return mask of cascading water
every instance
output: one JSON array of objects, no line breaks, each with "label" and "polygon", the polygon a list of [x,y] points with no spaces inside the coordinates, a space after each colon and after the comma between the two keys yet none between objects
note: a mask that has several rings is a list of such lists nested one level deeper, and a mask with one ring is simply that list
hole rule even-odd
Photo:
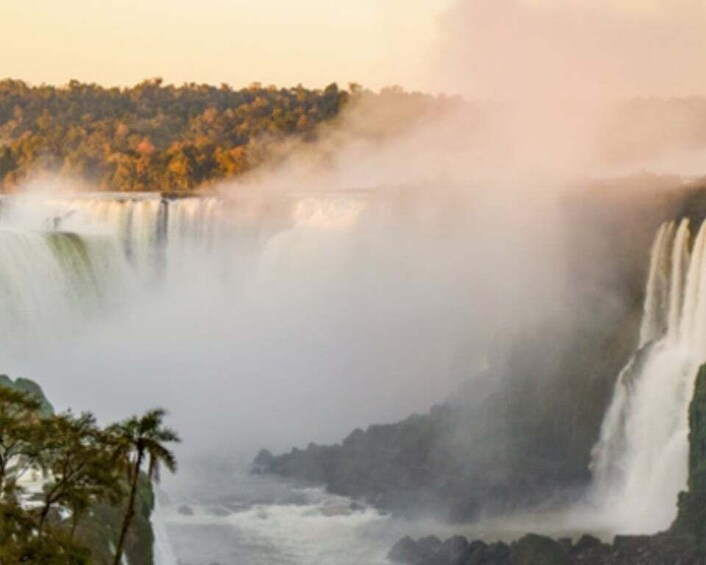
[{"label": "cascading water", "polygon": [[[211,515],[208,501],[175,487],[155,517],[156,553],[164,563],[173,562],[166,537],[174,538],[176,557],[185,562],[331,563],[331,557],[345,553],[350,563],[383,563],[386,551],[403,532],[394,531],[393,521],[371,510],[360,513],[318,491],[304,498],[305,505],[292,505],[279,497],[261,499],[257,489],[245,512],[229,504],[241,501],[240,485],[250,485],[247,475],[235,480],[210,459],[231,449],[250,451],[265,445],[278,450],[307,438],[332,442],[362,422],[396,419],[426,408],[468,369],[454,354],[471,340],[469,288],[485,288],[472,273],[465,237],[451,230],[444,206],[421,213],[407,201],[403,214],[387,196],[342,193],[225,202],[213,198],[168,200],[155,195],[113,197],[102,195],[45,200],[3,205],[5,232],[30,239],[43,254],[28,262],[26,251],[0,239],[0,253],[17,254],[17,293],[24,293],[32,311],[22,310],[16,314],[42,329],[51,308],[64,308],[53,317],[64,336],[42,351],[5,356],[2,371],[39,379],[57,406],[88,407],[107,422],[158,404],[170,408],[192,462],[195,455],[208,455],[209,465],[224,478],[213,490],[219,513]],[[105,315],[91,307],[126,289],[120,277],[102,273],[100,259],[118,262],[126,279],[134,278],[136,291]],[[82,312],[70,306],[74,296],[90,298],[82,306],[98,320],[89,325],[78,319],[76,333],[67,321]],[[178,511],[183,501],[197,508],[194,517]],[[303,494],[286,486],[286,495],[301,501]],[[325,531],[326,544],[306,531]],[[80,245],[87,245],[91,269],[87,267]],[[200,472],[194,482],[200,487],[207,481]],[[343,508],[332,516],[330,501]],[[49,269],[49,275],[38,277],[39,268]],[[94,255],[93,245],[107,246]],[[226,227],[218,219],[228,213]],[[51,277],[67,282],[56,286]]]},{"label": "cascading water", "polygon": [[706,240],[706,223],[702,224],[690,251],[691,223],[685,219],[678,223],[669,221],[660,227],[651,251],[651,261],[638,350],[618,377],[612,401],[603,423],[600,439],[595,449],[592,467],[594,475],[594,497],[605,518],[605,525],[618,532],[649,533],[668,527],[675,516],[678,491],[685,490],[687,477],[688,427],[688,407],[698,366],[706,360]]},{"label": "cascading water", "polygon": [[84,236],[63,232],[37,232],[0,229],[0,343],[3,349],[33,345],[73,332],[82,321],[99,311],[101,307],[119,298],[120,290],[129,287],[129,277],[121,255],[111,239],[98,236]]},{"label": "cascading water", "polygon": [[169,263],[177,264],[186,250],[195,253],[211,246],[220,233],[220,208],[216,198],[165,199],[155,194],[129,195],[88,195],[61,198],[23,197],[3,197],[0,224],[0,349],[6,354],[11,351],[27,351],[74,332],[91,319],[99,319],[106,309],[139,288],[138,279],[151,279]]},{"label": "cascading water", "polygon": [[56,218],[62,229],[80,230],[95,229],[108,232],[117,238],[131,264],[144,271],[151,269],[163,262],[160,255],[172,258],[186,250],[192,251],[211,247],[215,239],[221,235],[223,222],[221,201],[214,197],[199,197],[170,199],[147,193],[127,196],[119,195],[90,195],[46,201],[41,203],[49,208],[47,214],[50,220]]}]

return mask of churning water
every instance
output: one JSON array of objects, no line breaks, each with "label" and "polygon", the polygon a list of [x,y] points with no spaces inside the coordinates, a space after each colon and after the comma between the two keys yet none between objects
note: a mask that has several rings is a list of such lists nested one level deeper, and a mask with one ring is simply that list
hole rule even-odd
[{"label": "churning water", "polygon": [[243,468],[213,462],[216,455],[234,452],[252,455],[263,445],[278,450],[310,441],[338,441],[358,425],[397,420],[440,399],[469,366],[457,353],[473,340],[468,301],[471,269],[463,239],[449,237],[449,222],[411,208],[408,215],[389,214],[389,202],[358,194],[290,197],[264,203],[205,198],[166,199],[156,195],[81,195],[58,198],[4,198],[0,218],[0,348],[4,372],[37,379],[58,408],[93,409],[102,420],[113,420],[156,405],[166,406],[184,442],[178,453],[186,477],[196,456],[209,461],[192,481],[166,481],[164,499],[156,513],[156,555],[161,563],[225,564],[378,563],[397,538],[411,531],[408,526],[315,489],[248,477]]},{"label": "churning water", "polygon": [[[3,199],[0,220],[0,346],[5,372],[37,379],[58,407],[90,408],[106,421],[160,404],[169,408],[185,443],[178,456],[186,463],[181,477],[169,481],[155,517],[159,563],[267,565],[382,563],[389,547],[403,534],[461,533],[475,537],[508,537],[510,523],[461,531],[399,521],[311,487],[247,476],[242,465],[232,467],[222,453],[254,453],[263,445],[278,450],[309,441],[338,441],[358,425],[395,420],[429,407],[474,365],[473,348],[487,332],[489,316],[519,291],[474,274],[494,255],[491,239],[459,231],[445,210],[407,208],[405,215],[362,194],[306,196],[255,204],[211,198],[168,199],[148,194]],[[676,495],[686,485],[687,409],[696,368],[706,357],[706,230],[702,227],[691,244],[696,227],[686,221],[662,225],[653,246],[639,349],[618,379],[593,462],[595,482],[591,503],[600,509],[596,527],[613,531],[650,532],[666,527],[674,516]],[[549,531],[558,532],[577,517],[561,516]],[[488,243],[469,250],[469,236]]]}]

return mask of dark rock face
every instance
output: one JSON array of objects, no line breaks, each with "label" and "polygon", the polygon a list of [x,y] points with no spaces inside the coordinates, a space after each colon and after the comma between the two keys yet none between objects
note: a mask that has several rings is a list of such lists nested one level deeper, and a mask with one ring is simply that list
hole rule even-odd
[{"label": "dark rock face", "polygon": [[274,455],[270,451],[266,449],[262,449],[257,455],[254,460],[251,467],[251,472],[255,474],[262,474],[268,472],[268,469],[270,469],[275,459]]},{"label": "dark rock face", "polygon": [[390,561],[410,565],[671,565],[706,565],[706,364],[699,368],[689,412],[690,433],[689,440],[689,490],[680,494],[678,516],[669,531],[650,536],[616,536],[611,546],[594,537],[584,534],[575,544],[565,539],[557,541],[530,533],[508,547],[503,544],[488,545],[479,541],[469,542],[463,538],[456,537],[444,542],[429,542],[430,537],[417,541],[407,538],[398,543],[388,556]]},{"label": "dark rock face", "polygon": [[193,516],[194,514],[192,508],[187,505],[180,505],[177,510],[179,514],[186,516]]},{"label": "dark rock face", "polygon": [[512,544],[496,543],[488,545],[480,541],[469,542],[463,538],[452,538],[454,546],[462,550],[457,553],[449,554],[448,549],[449,542],[428,543],[428,538],[417,541],[407,538],[399,542],[388,555],[390,562],[408,565],[675,565],[704,565],[706,561],[694,547],[682,544],[675,538],[667,534],[652,536],[618,536],[612,546],[585,535],[575,544],[559,541],[543,536],[529,534]]},{"label": "dark rock face", "polygon": [[[517,330],[517,335],[503,335],[492,343],[487,373],[474,376],[447,401],[428,412],[390,425],[378,425],[355,431],[338,445],[312,445],[273,457],[265,451],[258,457],[253,470],[324,484],[330,492],[362,499],[379,508],[401,514],[432,513],[443,519],[460,522],[476,519],[479,510],[503,513],[510,510],[567,501],[590,481],[590,457],[616,377],[634,349],[641,317],[648,249],[659,223],[690,207],[683,207],[684,193],[662,190],[672,180],[641,177],[599,185],[566,202],[567,248],[572,250],[568,257],[567,304],[530,331]],[[458,361],[460,367],[472,364],[461,357]]]},{"label": "dark rock face", "polygon": [[[380,509],[403,515],[416,515],[425,511],[450,521],[459,522],[473,520],[480,508],[502,511],[512,507],[526,507],[556,499],[568,498],[588,480],[587,461],[568,453],[563,446],[564,440],[550,437],[554,432],[539,432],[531,438],[527,435],[527,420],[535,418],[528,411],[524,384],[511,394],[495,390],[463,390],[451,401],[434,407],[426,414],[412,416],[396,424],[370,426],[367,430],[355,430],[338,445],[310,445],[305,449],[294,449],[288,453],[274,457],[266,451],[261,452],[253,463],[253,473],[270,473],[289,478],[324,484],[330,492],[366,501]],[[571,427],[552,422],[549,428],[562,433]],[[521,466],[513,460],[522,459]],[[543,435],[543,442],[536,440]]]},{"label": "dark rock face", "polygon": [[496,544],[489,546],[482,542],[474,542],[470,544],[464,536],[455,536],[443,542],[433,536],[415,541],[409,537],[402,538],[388,554],[388,559],[393,562],[420,565],[466,565],[474,563],[488,563],[487,559],[495,559],[498,563],[509,556],[509,548],[503,544]]},{"label": "dark rock face", "polygon": [[442,545],[440,553],[451,563],[455,565],[464,565],[466,562],[470,554],[470,545],[466,538],[462,536],[455,536],[445,541]]},{"label": "dark rock face", "polygon": [[14,380],[14,381],[6,375],[0,375],[0,386],[6,387],[21,392],[28,394],[37,399],[41,404],[41,412],[44,416],[48,416],[54,413],[54,409],[50,402],[49,402],[42,389],[38,384],[31,380],[20,377]]},{"label": "dark rock face", "polygon": [[510,562],[517,565],[533,565],[539,563],[546,565],[563,565],[568,562],[568,556],[563,546],[557,542],[549,538],[533,534],[529,534],[512,544],[510,552]]},{"label": "dark rock face", "polygon": [[690,433],[689,438],[689,469],[688,492],[680,493],[678,503],[679,510],[677,518],[670,531],[684,540],[695,544],[706,552],[706,364],[701,366],[697,375],[693,397],[690,405],[689,416]]},{"label": "dark rock face", "polygon": [[388,554],[388,559],[397,563],[415,563],[422,559],[422,550],[419,543],[407,536],[398,541],[393,547]]}]

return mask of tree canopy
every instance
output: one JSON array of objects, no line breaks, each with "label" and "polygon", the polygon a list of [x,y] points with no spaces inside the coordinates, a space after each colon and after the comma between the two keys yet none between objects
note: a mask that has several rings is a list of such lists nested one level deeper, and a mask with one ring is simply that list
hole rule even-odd
[{"label": "tree canopy", "polygon": [[[165,444],[179,440],[176,433],[162,425],[165,411],[157,408],[139,418],[135,416],[121,423],[101,428],[92,414],[54,413],[38,387],[29,381],[12,381],[0,375],[0,565],[24,562],[61,565],[106,564],[120,562],[123,552],[129,549],[131,562],[136,553],[144,558],[141,562],[150,562],[151,549],[142,547],[145,535],[130,526],[144,520],[144,512],[137,509],[144,504],[145,491],[156,478],[157,463],[161,462],[171,471],[176,471],[176,460]],[[142,470],[142,461],[148,464],[147,473]]]},{"label": "tree canopy", "polygon": [[[146,80],[130,88],[109,88],[72,81],[66,86],[30,86],[22,81],[7,79],[0,82],[0,184],[7,192],[39,170],[86,179],[102,190],[125,191],[157,190],[188,191],[223,178],[235,176],[251,170],[266,159],[272,148],[294,139],[307,143],[317,140],[318,127],[336,119],[353,98],[374,95],[356,85],[347,90],[332,84],[322,89],[264,87],[258,83],[236,90],[225,84],[217,87],[202,84],[166,85],[159,79]],[[419,94],[407,94],[397,87],[380,94],[417,102],[432,98]]]}]

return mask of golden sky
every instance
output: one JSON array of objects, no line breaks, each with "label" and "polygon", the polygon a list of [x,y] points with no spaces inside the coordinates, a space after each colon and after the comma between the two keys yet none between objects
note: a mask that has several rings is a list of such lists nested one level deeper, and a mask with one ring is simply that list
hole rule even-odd
[{"label": "golden sky", "polygon": [[107,84],[132,84],[148,77],[161,76],[168,82],[179,83],[189,81],[243,85],[257,80],[265,84],[322,86],[336,80],[344,84],[353,81],[374,87],[398,83],[412,88],[428,86],[429,53],[435,40],[438,15],[452,0],[356,0],[352,2],[337,0],[0,0],[0,77],[20,78],[35,83],[62,84],[73,78]]},{"label": "golden sky", "polygon": [[398,84],[413,90],[462,92],[474,96],[558,91],[663,94],[706,93],[706,0],[354,0],[347,2],[340,0],[0,0],[0,77],[21,78],[32,83],[66,84],[71,78],[111,85],[129,85],[157,75],[172,83],[195,82],[241,86],[257,81],[264,84],[322,86],[332,82],[357,82],[372,88]]}]

